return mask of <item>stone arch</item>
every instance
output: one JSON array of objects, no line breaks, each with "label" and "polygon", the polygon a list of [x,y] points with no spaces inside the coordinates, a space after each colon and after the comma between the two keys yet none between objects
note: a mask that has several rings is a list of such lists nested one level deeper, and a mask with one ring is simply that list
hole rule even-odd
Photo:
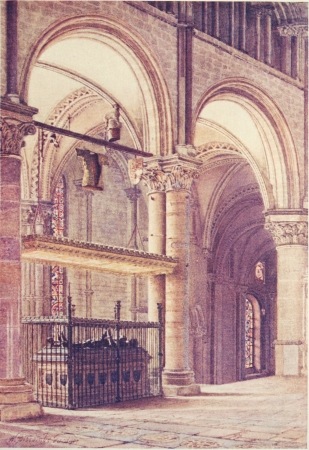
[{"label": "stone arch", "polygon": [[[74,119],[85,109],[91,104],[98,103],[102,100],[98,94],[90,88],[86,87],[77,90],[65,98],[53,110],[48,118],[48,123],[54,126],[66,128],[68,125],[67,120],[68,114],[73,125],[74,125]],[[75,148],[84,143],[76,142],[62,155],[58,155],[60,148],[56,149],[54,148],[54,144],[47,139],[44,150],[45,157],[42,169],[41,184],[41,190],[43,198],[49,200],[55,181],[59,176],[65,165],[70,158]],[[129,188],[129,178],[127,173],[126,158],[118,152],[109,149],[108,154],[112,159],[117,160],[122,172],[126,184]],[[129,124],[128,128],[133,141],[140,147],[140,141],[133,127]],[[89,135],[100,136],[104,131],[102,125],[89,130]],[[34,175],[32,178],[32,197],[34,197],[39,183]],[[32,172],[35,174],[37,159],[37,145],[34,149],[34,155]],[[112,104],[115,103],[107,94],[102,93],[105,100]],[[122,120],[127,124],[129,120],[126,114],[122,112]],[[59,135],[57,145],[61,147],[61,141],[63,137]],[[91,144],[85,145],[91,148]],[[61,159],[59,162],[59,156]]]},{"label": "stone arch", "polygon": [[[240,187],[237,191],[232,194],[222,203],[221,199],[221,195],[233,176],[237,176],[237,173],[246,163],[245,159],[243,158],[239,149],[230,144],[221,142],[212,142],[198,148],[198,158],[203,160],[204,164],[201,169],[201,173],[207,172],[213,168],[222,165],[228,165],[234,162],[238,165],[232,166],[220,180],[220,185],[215,191],[210,200],[207,212],[207,218],[204,223],[203,236],[203,246],[211,249],[213,244],[212,239],[213,232],[219,217],[239,198],[244,198],[255,193],[259,193],[261,184],[263,188],[261,193],[264,203],[269,189],[260,178],[260,183],[252,183],[248,186]],[[224,155],[224,158],[219,159],[216,157]]]},{"label": "stone arch", "polygon": [[78,16],[62,21],[58,21],[44,31],[32,48],[22,70],[20,95],[22,100],[27,102],[29,75],[41,52],[51,44],[64,38],[80,35],[84,33],[93,37],[107,38],[117,46],[117,50],[123,55],[132,68],[138,79],[144,100],[145,132],[144,150],[157,154],[164,155],[171,154],[173,145],[172,132],[171,102],[166,83],[163,77],[158,63],[141,37],[131,30],[128,24],[97,16]]},{"label": "stone arch", "polygon": [[[265,209],[280,209],[299,208],[301,203],[300,180],[295,184],[294,174],[298,172],[298,163],[296,150],[289,127],[281,111],[271,97],[254,84],[243,78],[231,78],[222,81],[210,88],[205,94],[197,106],[195,114],[195,124],[202,109],[212,102],[220,100],[224,100],[236,103],[249,112],[252,119],[262,139],[268,170],[268,174],[259,172],[258,164],[252,167],[261,188],[261,192],[265,191],[265,187],[260,183],[263,178],[265,185],[273,185],[273,193],[271,194],[266,190],[268,196],[264,199]],[[256,156],[247,149],[251,156],[249,157],[243,146],[238,146],[243,157],[252,165],[252,161],[255,161]],[[272,194],[275,200],[274,206],[271,198]]]}]

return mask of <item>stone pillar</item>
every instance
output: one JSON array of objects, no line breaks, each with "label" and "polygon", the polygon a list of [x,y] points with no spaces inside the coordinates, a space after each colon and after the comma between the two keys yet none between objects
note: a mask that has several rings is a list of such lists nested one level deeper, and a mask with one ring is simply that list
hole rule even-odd
[{"label": "stone pillar", "polygon": [[182,145],[191,144],[192,140],[192,56],[193,34],[193,9],[192,2],[179,2],[177,30],[177,142]]},{"label": "stone pillar", "polygon": [[240,50],[245,52],[246,50],[246,37],[247,23],[246,10],[247,6],[246,2],[239,2],[238,6],[239,8],[239,48]]},{"label": "stone pillar", "polygon": [[6,20],[7,24],[6,35],[7,59],[6,63],[7,73],[7,90],[6,95],[12,102],[19,103],[18,86],[18,2],[15,0],[11,0],[6,2],[6,14],[7,16]]},{"label": "stone pillar", "polygon": [[255,58],[258,60],[262,59],[261,58],[261,22],[262,12],[261,10],[257,10],[256,13],[256,17],[255,32],[256,36],[255,49]]},{"label": "stone pillar", "polygon": [[307,223],[304,216],[288,215],[273,215],[267,217],[266,229],[270,231],[276,244],[277,250],[277,335],[275,343],[276,375],[294,375],[298,376],[304,374],[305,336],[305,329],[303,318],[305,316],[304,287],[304,278],[307,268]]},{"label": "stone pillar", "polygon": [[[148,236],[148,252],[165,255],[166,223],[166,211],[165,196],[166,174],[157,166],[157,162],[154,161],[155,166],[151,166],[143,173],[143,180],[149,191],[148,194],[148,213],[149,217]],[[158,313],[157,304],[160,303],[163,305],[163,313],[164,315],[165,295],[165,275],[149,276],[148,283],[148,319],[151,321],[158,321]]]},{"label": "stone pillar", "polygon": [[0,228],[0,301],[1,313],[0,340],[1,344],[0,359],[0,419],[4,421],[36,416],[41,414],[41,406],[33,401],[33,394],[32,387],[24,381],[22,364],[21,325],[21,257],[20,218],[21,212],[20,187],[21,163],[20,150],[23,143],[23,139],[26,135],[35,133],[35,128],[31,122],[32,116],[37,110],[11,102],[4,98],[1,102],[1,141],[0,164],[0,209],[1,213]]},{"label": "stone pillar", "polygon": [[265,54],[264,61],[265,63],[271,65],[272,61],[272,9],[268,8],[265,8],[265,24],[264,45],[264,56]]},{"label": "stone pillar", "polygon": [[163,383],[168,386],[185,386],[194,383],[194,374],[189,365],[189,306],[190,302],[189,295],[189,257],[190,235],[190,191],[193,179],[198,175],[196,160],[189,158],[185,158],[176,155],[164,161],[162,165],[167,176],[166,181],[166,255],[180,259],[174,272],[166,277],[165,332],[166,365],[163,374]]},{"label": "stone pillar", "polygon": [[[131,231],[132,229],[131,236],[129,245],[133,246],[134,249],[138,249],[138,243],[137,239],[138,229],[137,225],[138,223],[138,200],[142,192],[135,185],[134,187],[125,189],[126,194],[131,203]],[[138,281],[136,276],[131,276],[131,309],[130,307],[131,314],[131,320],[136,322],[139,310],[138,287]]]}]

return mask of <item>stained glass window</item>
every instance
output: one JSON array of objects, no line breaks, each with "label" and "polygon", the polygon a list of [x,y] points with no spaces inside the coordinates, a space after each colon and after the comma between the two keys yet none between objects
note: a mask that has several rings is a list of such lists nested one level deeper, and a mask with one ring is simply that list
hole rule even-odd
[{"label": "stained glass window", "polygon": [[251,302],[246,298],[245,305],[245,368],[248,369],[253,368],[254,348],[254,317],[253,306]]},{"label": "stained glass window", "polygon": [[[58,237],[64,237],[65,217],[65,186],[64,179],[65,178],[61,177],[56,187],[53,199],[52,216],[52,224],[51,224],[53,236]],[[51,315],[63,315],[64,297],[64,268],[56,265],[52,266],[51,275],[51,287],[52,291],[51,300]]]},{"label": "stained glass window", "polygon": [[64,196],[65,186],[64,179],[65,178],[61,177],[56,187],[53,199],[52,218],[52,230],[53,236],[58,237],[64,237],[64,200],[65,194]]}]

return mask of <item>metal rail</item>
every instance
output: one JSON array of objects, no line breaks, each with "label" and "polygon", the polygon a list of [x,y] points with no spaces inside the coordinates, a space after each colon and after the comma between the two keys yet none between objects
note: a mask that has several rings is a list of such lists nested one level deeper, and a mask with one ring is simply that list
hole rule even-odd
[{"label": "metal rail", "polygon": [[60,134],[72,138],[76,139],[81,140],[95,144],[100,145],[117,150],[121,152],[129,153],[135,155],[147,157],[153,156],[153,154],[122,145],[99,138],[94,137],[72,131],[37,121],[33,121],[33,124],[39,128],[51,131],[57,134]]}]

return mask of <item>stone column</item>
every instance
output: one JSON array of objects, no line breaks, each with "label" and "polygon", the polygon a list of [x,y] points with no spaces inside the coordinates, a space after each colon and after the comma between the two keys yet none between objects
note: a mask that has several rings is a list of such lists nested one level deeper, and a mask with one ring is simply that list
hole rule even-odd
[{"label": "stone column", "polygon": [[307,268],[307,224],[305,216],[287,215],[275,215],[267,216],[266,229],[270,231],[276,244],[277,250],[277,336],[275,343],[276,375],[302,375],[304,370],[305,338],[305,329],[303,318],[305,314],[304,289],[304,278]]},{"label": "stone column", "polygon": [[21,259],[20,218],[21,212],[20,187],[21,163],[20,150],[23,143],[23,139],[26,135],[35,133],[35,128],[31,122],[32,116],[37,110],[11,102],[4,98],[1,102],[1,141],[0,164],[0,208],[1,214],[0,229],[0,301],[1,313],[0,340],[1,344],[0,359],[0,417],[2,421],[36,416],[41,414],[41,406],[33,401],[33,394],[32,387],[24,381],[22,364],[21,325]]},{"label": "stone column", "polygon": [[272,61],[272,9],[270,8],[265,8],[265,24],[264,45],[264,55],[265,53],[264,62],[267,64],[271,65]]},{"label": "stone column", "polygon": [[192,2],[179,2],[177,30],[177,142],[182,145],[190,144],[192,141],[192,59],[193,32],[193,7]]},{"label": "stone column", "polygon": [[239,2],[238,6],[239,8],[239,48],[240,50],[245,52],[246,50],[246,38],[247,22],[247,18],[246,14],[247,6],[246,2]]},{"label": "stone column", "polygon": [[261,22],[262,12],[259,8],[256,12],[255,35],[256,33],[255,52],[255,58],[258,60],[262,59],[261,58]]},{"label": "stone column", "polygon": [[[126,189],[125,190],[127,196],[130,201],[131,205],[131,230],[132,230],[130,242],[134,249],[138,249],[138,243],[137,238],[138,230],[137,226],[138,220],[138,200],[142,192],[135,185],[134,187]],[[131,320],[136,322],[139,310],[138,291],[138,281],[136,276],[131,276],[131,309],[130,307],[131,314]]]},{"label": "stone column", "polygon": [[174,272],[166,277],[165,334],[166,343],[165,347],[166,355],[166,363],[163,375],[163,383],[167,386],[184,386],[194,384],[194,373],[189,365],[189,306],[190,302],[189,295],[189,257],[190,235],[190,191],[193,179],[198,176],[197,162],[192,158],[175,155],[163,161],[162,166],[167,175],[166,182],[166,255],[177,258],[179,262]]},{"label": "stone column", "polygon": [[[148,236],[148,252],[165,255],[166,224],[166,220],[165,216],[166,212],[165,197],[166,174],[157,165],[157,161],[153,161],[154,166],[150,165],[143,175],[143,180],[149,191],[148,194],[148,213],[149,217]],[[151,321],[158,321],[158,313],[157,304],[160,303],[163,305],[163,313],[164,315],[165,295],[165,275],[149,276],[148,283],[148,319]]]}]

